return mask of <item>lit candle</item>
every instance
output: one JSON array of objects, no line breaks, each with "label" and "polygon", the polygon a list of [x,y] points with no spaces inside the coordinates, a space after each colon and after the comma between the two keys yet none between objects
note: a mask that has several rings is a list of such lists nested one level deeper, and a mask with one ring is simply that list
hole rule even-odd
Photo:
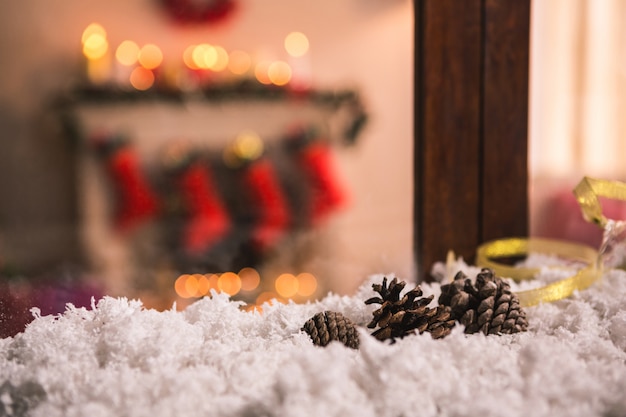
[{"label": "lit candle", "polygon": [[82,37],[83,53],[87,60],[86,67],[87,77],[91,83],[100,84],[107,82],[111,74],[111,58],[109,52],[109,47],[104,28],[98,24],[92,22],[85,30]]}]

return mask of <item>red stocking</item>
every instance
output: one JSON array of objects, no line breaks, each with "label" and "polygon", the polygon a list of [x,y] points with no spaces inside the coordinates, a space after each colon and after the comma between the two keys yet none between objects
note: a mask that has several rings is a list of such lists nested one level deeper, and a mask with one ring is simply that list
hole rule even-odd
[{"label": "red stocking", "polygon": [[290,223],[290,215],[287,201],[282,190],[272,165],[269,161],[263,159],[253,163],[244,170],[244,182],[249,189],[253,199],[253,203],[258,210],[258,217],[252,233],[252,240],[255,246],[262,251],[266,250],[276,244],[284,234]]},{"label": "red stocking", "polygon": [[142,222],[154,216],[158,209],[157,199],[150,187],[141,170],[136,153],[130,146],[125,145],[113,151],[107,158],[106,162],[108,170],[115,184],[118,196],[118,203],[115,219],[115,224],[119,231],[127,231]]},{"label": "red stocking", "polygon": [[313,225],[318,224],[322,221],[333,211],[344,205],[347,200],[347,196],[342,185],[339,182],[336,173],[330,147],[318,141],[307,146],[299,153],[298,160],[300,165],[304,170],[311,185],[312,189],[310,208],[310,221]]},{"label": "red stocking", "polygon": [[229,215],[216,190],[210,170],[199,163],[191,165],[182,172],[178,178],[178,183],[189,212],[190,217],[184,231],[184,246],[191,253],[197,254],[209,249],[227,233],[231,225]]}]

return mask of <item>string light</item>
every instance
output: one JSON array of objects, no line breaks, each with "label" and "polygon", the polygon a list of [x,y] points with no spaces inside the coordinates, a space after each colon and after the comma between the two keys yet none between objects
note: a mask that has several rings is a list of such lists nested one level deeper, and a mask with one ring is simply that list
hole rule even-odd
[{"label": "string light", "polygon": [[255,76],[258,82],[266,85],[273,84],[269,78],[268,72],[271,62],[267,61],[260,61],[255,67]]},{"label": "string light", "polygon": [[218,286],[219,290],[228,294],[232,296],[237,294],[241,289],[241,280],[239,276],[233,272],[225,272],[219,276],[218,282]]},{"label": "string light", "polygon": [[290,68],[289,64],[283,61],[275,61],[270,64],[267,70],[267,76],[270,82],[275,85],[279,86],[283,86],[289,83],[291,79],[292,73],[291,66]]},{"label": "string light", "polygon": [[312,295],[316,292],[318,286],[316,277],[310,273],[304,272],[297,275],[298,286],[297,295],[304,297],[308,297]]},{"label": "string light", "polygon": [[250,55],[243,51],[239,50],[234,50],[229,54],[228,69],[234,74],[239,75],[243,75],[247,73],[251,67],[251,59]]},{"label": "string light", "polygon": [[106,32],[105,30],[100,24],[96,23],[92,23],[87,26],[83,32],[81,40],[81,43],[84,45],[90,37],[94,35],[102,37],[102,38],[106,38]]},{"label": "string light", "polygon": [[289,273],[283,273],[276,278],[274,285],[277,293],[282,297],[286,298],[290,298],[297,294],[299,285],[298,281],[294,275]]},{"label": "string light", "polygon": [[138,54],[138,61],[144,68],[152,70],[156,68],[161,64],[163,59],[163,55],[161,49],[157,45],[151,44],[147,44],[141,48]]},{"label": "string light", "polygon": [[130,78],[130,82],[133,87],[138,90],[143,91],[149,89],[154,83],[155,79],[154,75],[152,71],[143,67],[136,67],[131,73]]},{"label": "string light", "polygon": [[115,55],[118,62],[123,65],[127,66],[131,66],[137,63],[140,50],[139,46],[134,42],[130,40],[125,40],[118,45]]},{"label": "string light", "polygon": [[288,54],[293,57],[299,57],[304,55],[308,52],[309,48],[309,41],[306,35],[301,32],[295,31],[288,34],[285,38],[284,42],[284,46]]},{"label": "string light", "polygon": [[245,267],[240,270],[238,274],[241,280],[241,289],[244,291],[252,291],[258,288],[260,281],[260,276],[258,272],[253,268],[249,267]]}]

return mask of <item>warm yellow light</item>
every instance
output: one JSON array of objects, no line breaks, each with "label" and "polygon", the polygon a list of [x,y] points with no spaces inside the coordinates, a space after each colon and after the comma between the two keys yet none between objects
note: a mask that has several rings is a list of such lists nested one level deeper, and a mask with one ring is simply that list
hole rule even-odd
[{"label": "warm yellow light", "polygon": [[216,47],[206,43],[194,46],[191,55],[192,65],[200,69],[210,69],[217,63],[218,57],[218,53]]},{"label": "warm yellow light", "polygon": [[214,48],[216,56],[215,62],[211,65],[211,69],[216,72],[223,71],[228,65],[229,60],[229,56],[227,52],[223,47],[219,46],[215,46]]},{"label": "warm yellow light", "polygon": [[284,46],[289,55],[295,57],[299,57],[304,55],[308,52],[309,48],[309,41],[306,35],[301,32],[294,31],[288,34],[285,38],[284,42]]},{"label": "warm yellow light", "polygon": [[245,291],[252,291],[256,289],[260,283],[260,276],[258,272],[253,268],[249,267],[245,267],[240,270],[238,274],[241,280],[241,289]]},{"label": "warm yellow light", "polygon": [[246,160],[256,160],[263,152],[264,146],[262,140],[256,132],[249,130],[245,130],[240,133],[235,140],[233,147],[233,151],[238,158]]},{"label": "warm yellow light", "polygon": [[282,61],[275,61],[269,65],[267,74],[270,81],[274,84],[280,86],[286,85],[291,80],[292,72],[291,67],[286,62]]},{"label": "warm yellow light", "polygon": [[263,292],[256,298],[255,302],[259,308],[262,304],[267,303],[272,304],[275,302],[285,303],[285,300],[278,297],[276,293],[268,291],[264,292]]},{"label": "warm yellow light", "polygon": [[131,73],[130,78],[130,82],[133,87],[138,90],[143,91],[149,89],[153,85],[155,80],[154,75],[151,70],[149,70],[143,67],[136,67]]},{"label": "warm yellow light", "polygon": [[297,294],[299,285],[298,281],[294,275],[289,273],[284,273],[275,279],[275,288],[278,294],[283,297],[288,298],[292,297]]},{"label": "warm yellow light", "polygon": [[193,65],[199,69],[206,69],[206,66],[204,56],[204,50],[210,46],[207,44],[200,44],[195,46],[194,45],[191,56]]},{"label": "warm yellow light", "polygon": [[106,39],[106,32],[105,30],[100,24],[96,23],[90,23],[83,32],[81,41],[84,45],[89,37],[90,38],[93,35],[97,35],[101,37]]},{"label": "warm yellow light", "polygon": [[228,68],[233,74],[240,75],[247,73],[251,66],[251,59],[250,55],[243,51],[235,50],[230,53],[228,63]]},{"label": "warm yellow light", "polygon": [[130,66],[137,64],[140,49],[138,45],[134,42],[129,40],[125,40],[117,47],[115,55],[118,62],[123,65]]},{"label": "warm yellow light", "polygon": [[194,60],[194,52],[197,45],[189,45],[185,50],[183,54],[183,61],[187,67],[191,69],[196,70],[200,68],[196,63]]},{"label": "warm yellow light", "polygon": [[190,297],[197,297],[198,289],[198,280],[196,276],[194,275],[187,275],[185,281],[184,288],[189,298]]},{"label": "warm yellow light", "polygon": [[156,68],[162,63],[163,59],[163,55],[161,49],[157,45],[151,44],[147,44],[141,48],[138,55],[138,60],[141,65],[145,68],[151,70]]},{"label": "warm yellow light", "polygon": [[271,64],[269,61],[262,61],[258,63],[257,64],[255,68],[255,76],[257,80],[258,81],[263,84],[268,85],[272,83],[268,75],[268,71]]},{"label": "warm yellow light", "polygon": [[232,296],[238,293],[241,289],[241,281],[238,275],[233,272],[226,272],[221,274],[218,280],[218,286],[220,290]]},{"label": "warm yellow light", "polygon": [[196,277],[197,281],[197,289],[196,296],[203,296],[207,295],[210,289],[210,283],[209,279],[205,276],[201,274],[195,274],[194,276]]},{"label": "warm yellow light", "polygon": [[313,274],[304,272],[297,275],[298,287],[297,294],[301,296],[306,297],[313,295],[317,289],[317,280]]},{"label": "warm yellow light", "polygon": [[174,285],[177,295],[183,298],[189,298],[190,296],[186,288],[186,283],[187,277],[190,275],[184,274],[179,276],[176,280]]},{"label": "warm yellow light", "polygon": [[204,276],[208,279],[209,285],[209,290],[212,289],[219,291],[219,287],[218,283],[219,279],[219,275],[217,274],[211,273],[213,274],[207,274]]},{"label": "warm yellow light", "polygon": [[105,37],[99,34],[92,34],[87,38],[83,44],[83,54],[89,59],[93,60],[101,58],[105,55],[108,49],[108,42]]}]

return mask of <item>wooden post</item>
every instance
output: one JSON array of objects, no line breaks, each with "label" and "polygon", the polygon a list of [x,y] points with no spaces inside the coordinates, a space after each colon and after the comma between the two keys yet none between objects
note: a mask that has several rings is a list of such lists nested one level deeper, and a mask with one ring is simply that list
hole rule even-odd
[{"label": "wooden post", "polygon": [[452,250],[469,262],[473,262],[477,246],[485,241],[501,237],[526,236],[528,232],[528,172],[527,155],[530,0],[415,0],[415,62],[414,243],[418,281],[428,280],[432,263],[445,260],[447,251]]}]

